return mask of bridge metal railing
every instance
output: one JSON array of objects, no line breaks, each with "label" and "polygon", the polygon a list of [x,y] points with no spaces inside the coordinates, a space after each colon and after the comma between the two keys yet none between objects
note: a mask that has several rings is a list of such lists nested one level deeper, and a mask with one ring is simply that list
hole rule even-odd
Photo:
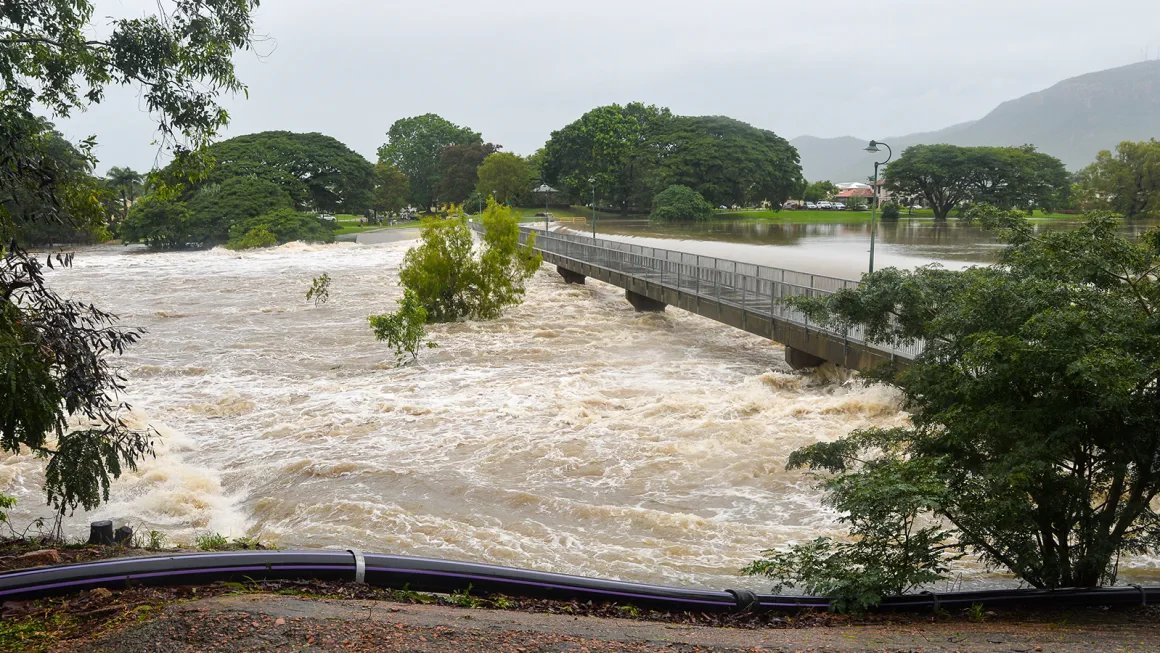
[{"label": "bridge metal railing", "polygon": [[[859,326],[843,331],[811,322],[804,313],[781,302],[786,297],[816,297],[828,295],[842,289],[860,286],[856,281],[622,242],[522,227],[520,241],[526,244],[528,234],[534,232],[536,249],[579,262],[628,275],[708,300],[743,309],[755,315],[781,320],[903,358],[914,359],[923,351],[923,343],[897,346],[866,342],[863,327]],[[480,231],[481,225],[476,223],[473,228]]]}]

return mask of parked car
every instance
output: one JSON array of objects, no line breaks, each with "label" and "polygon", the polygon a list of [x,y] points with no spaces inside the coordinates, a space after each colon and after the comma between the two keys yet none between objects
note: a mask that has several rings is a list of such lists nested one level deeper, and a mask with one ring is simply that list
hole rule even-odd
[{"label": "parked car", "polygon": [[728,209],[729,208],[724,205],[720,205],[722,206],[719,206],[719,210],[723,211],[727,211]]},{"label": "parked car", "polygon": [[795,210],[799,208],[799,202],[791,200],[786,202],[782,206],[782,210]]},{"label": "parked car", "polygon": [[845,204],[841,202],[832,202],[831,205],[832,210],[840,210],[838,211],[845,210],[847,208]]},{"label": "parked car", "polygon": [[813,202],[806,202],[804,207],[808,210],[817,210],[818,208],[817,204]]}]

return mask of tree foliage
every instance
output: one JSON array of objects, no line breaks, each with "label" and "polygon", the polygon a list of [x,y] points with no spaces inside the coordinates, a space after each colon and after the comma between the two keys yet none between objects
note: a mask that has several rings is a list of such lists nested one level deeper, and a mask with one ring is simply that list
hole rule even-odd
[{"label": "tree foliage", "polygon": [[448,146],[442,149],[438,156],[438,166],[439,180],[436,190],[436,199],[442,203],[461,205],[474,191],[479,180],[478,170],[486,158],[498,151],[499,146],[489,143],[469,143]]},{"label": "tree foliage", "polygon": [[199,185],[193,192],[187,193],[188,201],[164,199],[159,195],[148,196],[134,204],[121,228],[121,238],[125,243],[140,242],[163,248],[178,248],[188,246],[208,246],[225,242],[231,238],[231,231],[236,225],[280,209],[290,209],[293,202],[282,186],[265,179],[244,176],[227,178],[221,183]]},{"label": "tree foliage", "polygon": [[475,191],[485,198],[494,194],[497,202],[504,204],[521,200],[531,188],[533,179],[527,163],[522,157],[509,153],[498,152],[486,157],[478,171],[478,181]]},{"label": "tree foliage", "polygon": [[465,127],[460,127],[433,113],[397,120],[388,131],[388,142],[378,149],[379,162],[395,166],[403,172],[409,181],[412,201],[422,210],[430,208],[436,198],[440,180],[439,155],[444,148],[456,145],[482,144],[481,135]]},{"label": "tree foliage", "polygon": [[406,207],[410,193],[409,181],[404,173],[397,167],[380,162],[375,165],[376,180],[370,208],[377,215],[384,213],[396,213]]},{"label": "tree foliage", "polygon": [[110,189],[118,199],[117,207],[119,211],[119,218],[124,219],[127,215],[128,209],[132,201],[141,195],[144,188],[145,176],[127,167],[111,167],[106,175],[106,180]]},{"label": "tree foliage", "polygon": [[336,139],[319,133],[296,133],[285,131],[269,131],[235,137],[209,146],[205,151],[213,161],[213,168],[199,185],[223,184],[235,178],[253,178],[279,185],[298,210],[330,212],[360,213],[369,207],[376,181],[374,167],[366,159]]},{"label": "tree foliage", "polygon": [[701,195],[689,187],[678,185],[673,185],[660,193],[655,197],[651,213],[649,217],[650,222],[677,222],[704,221],[712,219],[714,214],[714,209]]},{"label": "tree foliage", "polygon": [[230,228],[230,239],[227,246],[232,249],[244,249],[256,247],[266,247],[296,241],[314,243],[330,243],[335,241],[333,224],[323,220],[314,215],[301,213],[288,208],[282,208],[268,213],[239,221]]},{"label": "tree foliage", "polygon": [[945,219],[953,208],[963,203],[986,203],[1005,209],[1031,210],[1037,208],[1047,211],[1066,206],[1070,187],[1069,176],[1062,162],[1054,157],[1036,151],[1033,146],[1013,147],[964,147],[949,145],[916,145],[906,149],[898,159],[887,167],[885,179],[891,190],[903,197],[922,197],[933,210],[936,218]]},{"label": "tree foliage", "polygon": [[[4,192],[0,202],[0,235],[15,236],[20,243],[36,245],[70,242],[98,242],[108,239],[108,215],[105,209],[110,194],[101,182],[92,176],[92,140],[87,140],[74,147],[47,121],[38,118],[26,119],[5,115],[4,151],[10,155],[0,167]],[[66,191],[53,193],[58,188]]]},{"label": "tree foliage", "polygon": [[[947,526],[925,539],[934,553],[949,542],[991,566],[1005,569],[1037,588],[1090,587],[1114,580],[1120,554],[1155,552],[1160,525],[1154,502],[1160,492],[1160,301],[1160,229],[1131,240],[1117,235],[1117,216],[1096,212],[1074,231],[1037,234],[1020,213],[978,207],[973,214],[1008,243],[998,266],[954,271],[929,266],[912,271],[885,269],[864,277],[862,285],[824,298],[790,300],[817,321],[839,329],[862,323],[869,340],[879,343],[926,342],[925,350],[910,367],[877,369],[870,378],[897,388],[912,419],[909,428],[859,430],[836,442],[817,444],[796,452],[789,461],[834,475],[822,485],[850,524],[860,524],[886,509]],[[886,535],[860,531],[858,544],[897,552],[899,544]],[[848,502],[842,492],[850,486],[864,486],[881,498],[869,502]]]},{"label": "tree foliage", "polygon": [[[399,364],[416,360],[426,334],[427,312],[411,289],[406,289],[397,309],[394,313],[370,316],[368,319],[377,339],[385,342],[396,352],[396,359]],[[426,348],[433,348],[437,346],[434,342],[426,342]]]},{"label": "tree foliage", "polygon": [[403,286],[414,294],[427,313],[427,321],[435,323],[467,319],[484,320],[497,318],[506,307],[520,302],[524,293],[524,284],[540,266],[541,258],[534,250],[534,234],[529,236],[528,245],[520,245],[518,220],[508,208],[490,199],[482,220],[484,231],[480,250],[476,251],[471,232],[462,214],[443,220],[429,219],[424,222],[420,244],[408,251],[399,275]]},{"label": "tree foliage", "polygon": [[[0,449],[16,455],[25,447],[48,460],[44,489],[49,503],[61,514],[80,508],[91,509],[107,500],[111,479],[119,476],[123,468],[136,469],[136,460],[154,451],[149,434],[127,428],[119,415],[128,407],[116,398],[124,386],[122,377],[108,365],[106,354],[119,354],[140,338],[141,330],[115,328],[116,317],[95,307],[60,297],[45,285],[42,263],[15,247],[4,250],[0,270],[0,383],[7,389],[0,400]],[[57,265],[71,265],[71,259],[57,256]],[[80,423],[69,422],[74,416]]]},{"label": "tree foliage", "polygon": [[766,201],[780,207],[802,182],[798,153],[786,140],[769,131],[724,116],[686,117],[677,116],[668,121],[658,123],[658,131],[647,144],[649,159],[656,161],[656,173],[647,177],[652,181],[651,187],[659,190],[672,185],[685,185],[698,192],[713,206],[754,206]]},{"label": "tree foliage", "polygon": [[163,199],[159,196],[147,196],[134,204],[120,228],[123,241],[127,243],[134,242],[143,243],[158,249],[168,249],[183,248],[192,242],[191,238],[193,218],[188,206],[183,202],[170,199]]},{"label": "tree foliage", "polygon": [[809,202],[816,202],[828,199],[839,191],[838,187],[828,180],[809,183],[800,194],[803,200]]},{"label": "tree foliage", "polygon": [[668,109],[634,103],[623,106],[611,105],[594,109],[563,129],[553,132],[540,158],[542,179],[574,197],[587,197],[592,178],[601,197],[626,211],[648,207],[656,194],[671,185],[683,185],[694,189],[715,205],[754,204],[767,200],[780,205],[801,182],[801,172],[796,149],[772,132],[721,116],[691,117],[674,116]]},{"label": "tree foliage", "polygon": [[1086,196],[1088,208],[1100,208],[1115,211],[1130,219],[1143,218],[1160,218],[1160,141],[1151,138],[1148,142],[1123,142],[1117,146],[1115,152],[1101,151],[1098,155],[1096,161],[1080,173],[1080,190]]},{"label": "tree foliage", "polygon": [[[103,223],[104,201],[94,178],[69,173],[46,136],[45,121],[32,112],[43,109],[58,117],[100,102],[108,85],[138,86],[143,106],[159,121],[160,140],[171,148],[181,169],[189,174],[202,167],[197,152],[229,119],[217,102],[219,93],[245,90],[234,74],[233,51],[250,47],[253,0],[193,0],[157,3],[158,15],[93,20],[93,4],[86,0],[46,0],[42,2],[5,2],[0,7],[0,196],[11,201],[0,205],[0,242],[7,242],[28,226],[80,229]],[[61,515],[78,507],[93,508],[108,497],[110,482],[153,451],[148,434],[131,429],[118,416],[127,407],[116,398],[123,381],[107,360],[137,340],[138,331],[115,328],[116,317],[95,307],[60,298],[44,284],[42,265],[14,244],[0,251],[0,365],[7,390],[0,401],[0,446],[13,454],[25,447],[48,460],[44,487],[48,501]],[[91,138],[74,149],[92,170]],[[68,265],[72,260],[58,257],[56,265]]]}]

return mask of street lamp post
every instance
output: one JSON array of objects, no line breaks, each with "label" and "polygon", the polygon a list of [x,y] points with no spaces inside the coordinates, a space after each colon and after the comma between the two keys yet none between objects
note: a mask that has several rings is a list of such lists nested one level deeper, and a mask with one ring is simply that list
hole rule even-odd
[{"label": "street lamp post", "polygon": [[892,159],[892,149],[885,143],[872,140],[866,150],[867,152],[874,153],[880,152],[879,146],[885,146],[888,151],[888,155],[885,161],[880,162],[876,161],[874,165],[874,181],[872,189],[873,197],[872,212],[871,235],[869,269],[871,275],[874,271],[874,263],[876,232],[876,220],[879,201],[878,180],[878,174],[879,166],[887,164]]},{"label": "street lamp post", "polygon": [[597,217],[596,215],[595,192],[595,179],[590,177],[589,181],[592,191],[592,219],[593,239],[596,240],[596,221]]}]

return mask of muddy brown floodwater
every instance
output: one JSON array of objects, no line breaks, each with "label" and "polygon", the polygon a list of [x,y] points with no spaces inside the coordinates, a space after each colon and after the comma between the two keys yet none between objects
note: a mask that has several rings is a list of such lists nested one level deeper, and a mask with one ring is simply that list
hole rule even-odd
[{"label": "muddy brown floodwater", "polygon": [[[409,241],[373,245],[286,246],[255,252],[212,251],[159,253],[113,246],[81,250],[72,269],[51,273],[51,284],[61,292],[119,313],[126,325],[146,327],[149,333],[119,361],[128,376],[132,423],[159,431],[158,456],[115,483],[109,504],[67,520],[66,532],[83,536],[91,519],[108,518],[166,532],[174,543],[187,543],[202,532],[257,536],[287,547],[355,547],[380,552],[453,558],[560,572],[705,588],[768,586],[735,573],[763,549],[841,531],[804,474],[783,469],[789,452],[806,444],[835,439],[855,428],[903,424],[895,395],[881,387],[867,388],[832,371],[803,376],[787,368],[780,345],[674,309],[662,314],[635,314],[618,288],[606,285],[567,286],[546,266],[529,283],[527,301],[496,322],[437,325],[429,333],[440,348],[424,351],[417,365],[396,369],[392,352],[373,339],[366,316],[391,310],[400,294],[398,270]],[[17,495],[16,524],[47,514],[41,494],[42,462],[22,455],[0,458],[0,490]],[[303,298],[313,277],[325,272],[333,279],[329,303],[317,307]],[[1123,577],[1150,579],[1155,560],[1136,559]],[[967,582],[987,585],[1001,580],[964,567]]]}]

